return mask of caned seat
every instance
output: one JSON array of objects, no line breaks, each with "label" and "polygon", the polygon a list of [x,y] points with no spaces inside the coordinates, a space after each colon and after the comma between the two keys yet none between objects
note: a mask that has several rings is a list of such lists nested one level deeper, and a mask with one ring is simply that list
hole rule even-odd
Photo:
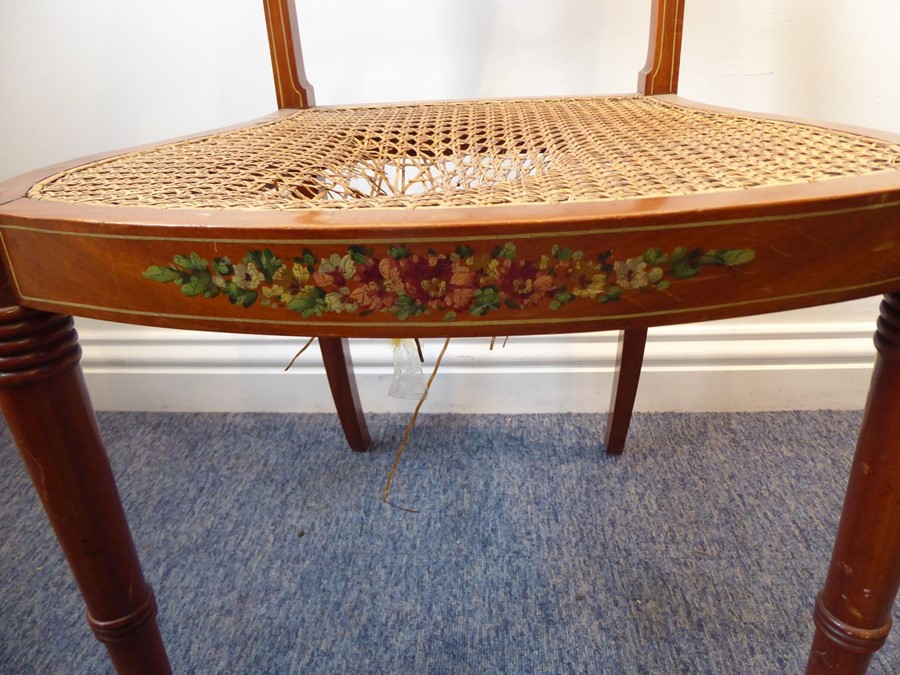
[{"label": "caned seat", "polygon": [[241,128],[112,157],[67,169],[32,186],[28,199],[103,206],[225,210],[414,209],[593,202],[670,197],[813,183],[882,172],[900,172],[900,144],[822,127],[692,107],[659,96],[600,97],[456,102],[382,106],[309,108]]},{"label": "caned seat", "polygon": [[874,340],[879,353],[827,581],[814,606],[815,632],[808,673],[862,673],[890,630],[892,608],[900,581],[900,332],[900,136],[733,111],[691,102],[676,96],[684,5],[683,0],[652,0],[649,60],[639,76],[638,95],[316,107],[303,71],[294,7],[290,0],[263,0],[279,111],[261,120],[184,139],[57,165],[0,183],[0,404],[87,604],[89,623],[121,673],[166,673],[171,669],[156,623],[154,594],[144,579],[78,365],[80,351],[71,315],[165,327],[318,337],[340,421],[352,448],[363,451],[369,444],[346,338],[463,337],[620,330],[621,340],[605,443],[609,453],[622,452],[637,388],[648,327],[772,312],[885,294]]}]

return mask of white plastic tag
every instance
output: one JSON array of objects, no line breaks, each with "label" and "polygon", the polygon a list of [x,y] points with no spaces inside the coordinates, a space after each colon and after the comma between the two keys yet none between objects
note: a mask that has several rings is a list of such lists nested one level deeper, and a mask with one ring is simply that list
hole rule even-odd
[{"label": "white plastic tag", "polygon": [[388,393],[391,397],[419,400],[425,391],[426,384],[414,339],[396,339],[392,341],[394,352],[394,374]]}]

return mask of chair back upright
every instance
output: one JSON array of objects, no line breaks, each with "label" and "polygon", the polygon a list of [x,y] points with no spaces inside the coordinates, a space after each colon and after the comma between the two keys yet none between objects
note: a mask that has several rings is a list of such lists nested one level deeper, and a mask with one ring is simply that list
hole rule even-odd
[{"label": "chair back upright", "polygon": [[639,73],[638,92],[645,95],[677,94],[685,0],[652,0],[650,34],[647,63]]},{"label": "chair back upright", "polygon": [[292,108],[305,108],[315,105],[313,88],[306,78],[301,51],[300,37],[294,0],[263,0],[277,101],[279,109]]}]

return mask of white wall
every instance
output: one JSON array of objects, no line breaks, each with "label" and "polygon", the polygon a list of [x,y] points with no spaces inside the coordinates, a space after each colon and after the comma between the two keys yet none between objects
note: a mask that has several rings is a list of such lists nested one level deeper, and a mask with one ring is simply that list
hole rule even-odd
[{"label": "white wall", "polygon": [[[0,179],[75,156],[157,140],[254,118],[274,109],[262,8],[257,0],[0,0]],[[632,91],[646,51],[649,0],[329,0],[298,0],[308,74],[320,104],[354,102]],[[689,98],[729,106],[900,131],[900,53],[895,34],[900,22],[900,3],[892,0],[688,0],[681,93]],[[791,407],[861,407],[872,353],[869,339],[877,302],[871,300],[804,311],[651,332],[639,409],[761,409]],[[95,403],[102,408],[329,410],[315,353],[308,352],[289,376],[278,371],[294,351],[294,341],[226,337],[80,321],[86,368]],[[605,407],[614,350],[614,336],[513,339],[504,352],[489,352],[483,340],[454,344],[429,406],[431,410],[596,410]],[[409,406],[385,397],[391,350],[380,341],[354,343],[366,407],[379,411]],[[183,393],[176,401],[167,395],[174,386]]]}]

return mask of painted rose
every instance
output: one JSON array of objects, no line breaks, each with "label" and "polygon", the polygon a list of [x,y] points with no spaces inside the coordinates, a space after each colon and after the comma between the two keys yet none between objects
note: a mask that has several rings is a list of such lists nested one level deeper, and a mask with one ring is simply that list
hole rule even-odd
[{"label": "painted rose", "polygon": [[553,278],[548,274],[540,270],[538,266],[533,263],[524,260],[520,260],[510,266],[502,280],[500,286],[503,299],[511,301],[524,307],[534,306],[543,301],[547,294],[555,290]]},{"label": "painted rose", "polygon": [[427,256],[413,256],[404,262],[402,273],[405,289],[408,295],[423,305],[435,310],[444,308],[444,302],[453,273],[453,263],[447,256],[429,255]]}]

